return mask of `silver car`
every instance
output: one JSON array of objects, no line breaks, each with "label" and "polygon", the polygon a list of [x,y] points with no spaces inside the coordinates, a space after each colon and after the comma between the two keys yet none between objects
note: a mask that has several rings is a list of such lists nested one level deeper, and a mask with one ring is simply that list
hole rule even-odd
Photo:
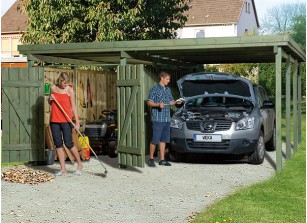
[{"label": "silver car", "polygon": [[171,140],[169,146],[169,156],[172,161],[179,161],[183,158],[185,153],[237,154],[244,154],[248,156],[249,163],[254,164],[259,164],[263,163],[265,150],[275,150],[275,106],[273,102],[268,100],[268,97],[262,87],[258,85],[254,85],[247,79],[228,73],[194,73],[183,77],[177,81],[180,94],[184,101],[183,105],[173,116],[171,122]]}]

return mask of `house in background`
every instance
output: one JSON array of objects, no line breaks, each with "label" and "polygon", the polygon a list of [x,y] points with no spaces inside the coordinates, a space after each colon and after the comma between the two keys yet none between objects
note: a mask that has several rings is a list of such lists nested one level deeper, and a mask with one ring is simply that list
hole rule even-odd
[{"label": "house in background", "polygon": [[[183,29],[177,31],[178,35],[178,38],[197,38],[218,37],[241,36],[247,33],[257,33],[259,26],[254,0],[192,0],[190,4],[190,8],[188,12],[188,20]],[[17,0],[8,11],[1,17],[1,67],[27,67],[27,58],[19,54],[17,50],[17,45],[23,44],[20,41],[22,34],[26,29],[27,15],[23,14],[19,11],[17,9],[19,2]]]},{"label": "house in background", "polygon": [[188,20],[186,23],[184,28],[178,31],[178,38],[197,38],[218,37],[241,36],[247,34],[258,33],[259,23],[254,0],[192,0],[190,4],[190,8],[188,12]]},{"label": "house in background", "polygon": [[27,57],[20,55],[16,47],[21,44],[20,39],[23,33],[26,29],[27,16],[19,11],[17,9],[19,3],[17,0],[1,18],[1,67],[27,67]]}]

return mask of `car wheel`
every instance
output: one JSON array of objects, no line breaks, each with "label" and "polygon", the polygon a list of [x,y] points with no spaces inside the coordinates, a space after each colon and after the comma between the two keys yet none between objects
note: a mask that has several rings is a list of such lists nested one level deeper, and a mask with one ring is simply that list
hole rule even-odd
[{"label": "car wheel", "polygon": [[272,136],[268,142],[267,142],[266,146],[266,150],[269,151],[275,151],[276,149],[276,128],[274,123],[273,133]]},{"label": "car wheel", "polygon": [[170,161],[177,162],[179,162],[183,160],[183,154],[179,153],[175,151],[169,150],[169,157]]},{"label": "car wheel", "polygon": [[264,140],[263,133],[261,130],[260,132],[257,145],[255,150],[248,158],[250,164],[262,164],[264,160],[265,149],[265,145]]},{"label": "car wheel", "polygon": [[108,143],[108,155],[110,158],[114,158],[117,157],[118,153],[117,155],[117,141],[112,141]]}]

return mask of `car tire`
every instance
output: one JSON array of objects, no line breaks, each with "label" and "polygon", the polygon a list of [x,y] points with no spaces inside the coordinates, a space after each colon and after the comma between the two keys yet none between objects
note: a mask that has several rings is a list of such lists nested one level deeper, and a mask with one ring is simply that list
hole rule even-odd
[{"label": "car tire", "polygon": [[108,155],[110,158],[114,158],[118,156],[117,151],[117,141],[110,141],[108,144]]},{"label": "car tire", "polygon": [[176,162],[180,162],[183,161],[183,154],[177,152],[172,150],[169,150],[169,153],[168,153],[170,161]]},{"label": "car tire", "polygon": [[258,165],[263,163],[264,159],[265,150],[265,146],[263,133],[264,132],[260,131],[258,140],[255,151],[248,157],[248,160],[250,164],[254,164]]},{"label": "car tire", "polygon": [[266,144],[266,150],[269,151],[275,151],[276,149],[276,128],[274,123],[273,133],[272,136],[268,142]]}]

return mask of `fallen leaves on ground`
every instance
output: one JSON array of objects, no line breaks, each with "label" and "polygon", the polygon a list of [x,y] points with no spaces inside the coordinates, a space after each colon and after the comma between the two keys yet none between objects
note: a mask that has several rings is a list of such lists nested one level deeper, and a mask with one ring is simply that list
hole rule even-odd
[{"label": "fallen leaves on ground", "polygon": [[196,214],[197,216],[198,212],[192,212],[186,219],[188,223],[192,222],[196,217]]},{"label": "fallen leaves on ground", "polygon": [[29,168],[25,166],[19,166],[14,168],[13,168],[1,173],[1,179],[11,182],[18,183],[26,184],[35,185],[46,182],[52,182],[55,178],[54,176],[48,173],[38,170],[34,170]]}]

